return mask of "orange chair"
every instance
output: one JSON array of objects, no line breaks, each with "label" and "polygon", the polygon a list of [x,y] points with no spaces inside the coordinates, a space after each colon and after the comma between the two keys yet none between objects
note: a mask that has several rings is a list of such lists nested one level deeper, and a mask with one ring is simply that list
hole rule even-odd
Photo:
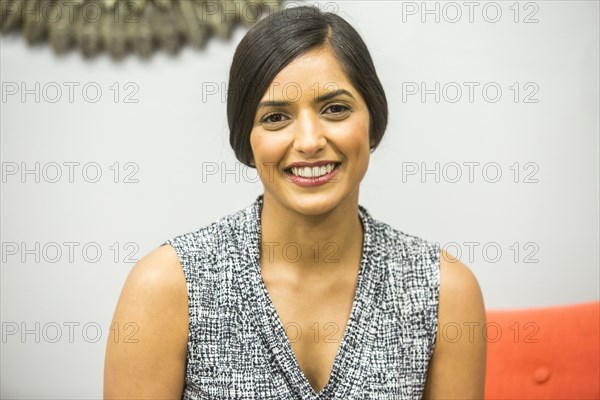
[{"label": "orange chair", "polygon": [[486,334],[488,343],[487,356],[485,399],[493,400],[516,399],[567,399],[571,400],[590,399],[600,399],[600,301],[561,306],[512,310],[487,310]]}]

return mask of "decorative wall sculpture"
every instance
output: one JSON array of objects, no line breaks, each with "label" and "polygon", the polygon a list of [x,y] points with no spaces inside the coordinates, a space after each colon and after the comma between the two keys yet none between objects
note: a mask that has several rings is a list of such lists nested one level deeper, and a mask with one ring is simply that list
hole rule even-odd
[{"label": "decorative wall sculpture", "polygon": [[187,43],[196,48],[203,48],[209,37],[215,36],[225,40],[229,39],[234,28],[239,24],[251,26],[265,15],[281,9],[282,0],[78,0],[0,0],[0,31],[4,33],[21,29],[29,46],[48,40],[56,54],[63,54],[75,46],[87,59],[107,50],[113,59],[121,59],[131,51],[143,58],[149,58],[160,47],[170,54],[177,54],[183,45]]}]

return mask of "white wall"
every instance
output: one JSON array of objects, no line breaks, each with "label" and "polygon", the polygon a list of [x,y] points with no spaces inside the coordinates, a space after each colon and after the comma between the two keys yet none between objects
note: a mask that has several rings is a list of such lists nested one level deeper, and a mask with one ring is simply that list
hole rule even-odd
[{"label": "white wall", "polygon": [[[385,139],[372,157],[369,171],[362,185],[360,202],[376,217],[405,232],[442,243],[472,269],[481,284],[487,308],[513,308],[577,303],[599,299],[598,135],[599,131],[599,7],[597,1],[544,1],[519,3],[519,22],[514,22],[513,2],[479,2],[469,23],[469,8],[458,1],[463,18],[451,24],[457,9],[443,3],[427,2],[428,9],[440,8],[440,22],[422,11],[422,2],[380,1],[319,2],[349,20],[361,32],[370,49],[388,98],[391,118]],[[244,181],[244,169],[224,177],[202,175],[202,169],[213,163],[232,169],[238,165],[228,143],[225,100],[220,93],[203,98],[203,87],[226,85],[232,53],[245,31],[239,27],[231,42],[211,41],[203,53],[188,48],[174,59],[159,53],[148,64],[133,57],[115,64],[106,55],[88,63],[75,51],[63,58],[55,57],[48,46],[27,47],[20,35],[0,37],[2,95],[11,84],[46,87],[53,98],[52,81],[65,90],[56,104],[29,94],[23,103],[18,94],[1,100],[1,161],[4,174],[14,165],[45,170],[36,183],[34,174],[3,175],[1,199],[1,237],[2,398],[102,398],[103,357],[110,321],[123,283],[133,264],[125,262],[128,254],[138,259],[169,237],[192,230],[249,205],[262,190],[262,184]],[[97,183],[87,183],[82,175],[82,165],[97,162],[103,175]],[[430,93],[424,100],[406,91],[423,83],[431,90],[440,82],[440,103]],[[101,87],[103,94],[96,104],[83,99],[81,87],[89,82]],[[483,97],[482,87],[488,84],[490,98],[499,86],[503,92],[497,103]],[[98,262],[89,262],[81,252],[85,244],[91,259],[97,247],[103,252]],[[127,82],[133,83],[135,104],[124,102]],[[440,182],[431,174],[421,177],[422,168],[433,169],[439,162]],[[48,182],[55,176],[54,162],[62,166],[63,177],[56,183]],[[65,82],[79,83],[71,104]],[[68,162],[77,162],[73,182],[69,182]],[[116,104],[110,87],[116,82],[121,94]],[[477,86],[471,103],[465,81]],[[77,242],[72,261],[65,242]],[[468,163],[479,163],[470,183]],[[487,22],[495,18],[496,4],[503,12],[498,23]],[[115,184],[113,163],[119,162],[120,175]],[[457,165],[461,166],[462,178],[453,184]],[[464,91],[454,104],[456,84]],[[127,174],[132,173],[137,183],[124,183]],[[498,182],[492,184],[497,167],[502,174]],[[94,344],[95,326],[103,330]],[[94,169],[90,167],[85,178],[94,178]],[[63,254],[53,263],[58,245]],[[73,323],[73,339],[69,340],[69,323]],[[52,344],[58,326],[62,336]],[[476,242],[470,258],[468,242]],[[529,14],[537,23],[522,22]],[[420,173],[406,175],[415,165]],[[41,250],[26,253],[38,243]],[[23,327],[33,332],[21,337]],[[498,247],[503,254],[494,261]],[[518,86],[520,99],[513,100]]]}]

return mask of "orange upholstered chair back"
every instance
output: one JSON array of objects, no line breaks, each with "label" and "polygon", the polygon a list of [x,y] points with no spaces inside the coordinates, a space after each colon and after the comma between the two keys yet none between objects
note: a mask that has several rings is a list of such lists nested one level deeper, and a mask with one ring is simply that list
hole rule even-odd
[{"label": "orange upholstered chair back", "polygon": [[574,305],[513,310],[488,310],[486,327],[487,337],[487,358],[485,399],[600,399],[600,302],[589,302]]}]

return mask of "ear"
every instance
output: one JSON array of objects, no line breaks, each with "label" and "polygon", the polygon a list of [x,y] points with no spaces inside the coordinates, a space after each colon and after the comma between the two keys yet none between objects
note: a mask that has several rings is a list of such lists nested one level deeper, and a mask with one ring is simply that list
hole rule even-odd
[{"label": "ear", "polygon": [[372,140],[370,142],[370,150],[373,151],[374,151],[375,147],[375,142],[376,141]]},{"label": "ear", "polygon": [[369,131],[369,142],[370,148],[372,151],[375,147],[375,141],[376,143],[375,138],[374,140],[372,136]]}]

